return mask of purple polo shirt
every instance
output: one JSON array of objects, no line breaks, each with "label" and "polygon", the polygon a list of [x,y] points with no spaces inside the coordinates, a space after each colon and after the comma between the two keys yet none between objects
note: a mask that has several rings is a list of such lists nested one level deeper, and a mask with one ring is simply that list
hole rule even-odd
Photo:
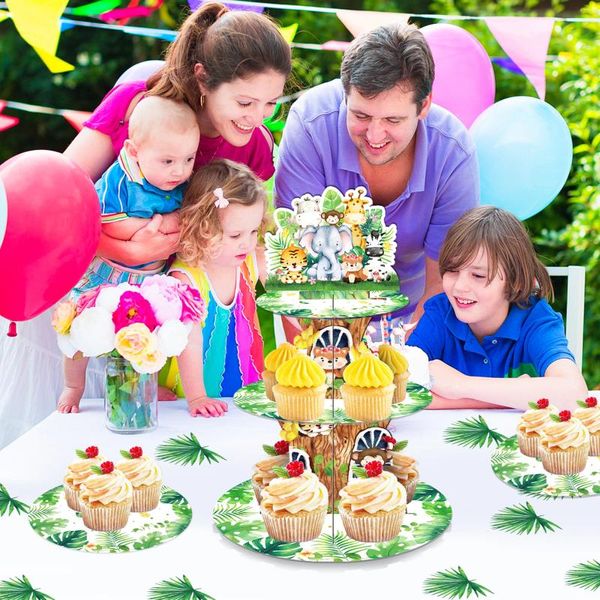
[{"label": "purple polo shirt", "polygon": [[[397,226],[397,245],[395,269],[400,279],[402,292],[410,298],[410,304],[397,315],[411,315],[423,294],[425,282],[425,256],[437,261],[441,246],[451,225],[465,212],[479,203],[479,178],[474,145],[466,129],[458,119],[441,107],[433,105],[426,118],[418,122],[414,166],[406,188],[403,193],[386,207],[386,223]],[[333,185],[342,191],[359,186],[369,187],[361,174],[358,152],[349,135],[346,122],[347,108],[340,79],[314,87],[304,94],[295,102],[289,113],[280,148],[275,180],[278,205],[289,207],[292,199],[305,193],[320,194],[326,186]]]}]

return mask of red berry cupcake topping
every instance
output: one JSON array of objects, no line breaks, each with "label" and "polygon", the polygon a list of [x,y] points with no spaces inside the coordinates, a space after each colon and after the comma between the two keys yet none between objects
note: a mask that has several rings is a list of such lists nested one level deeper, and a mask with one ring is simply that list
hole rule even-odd
[{"label": "red berry cupcake topping", "polygon": [[302,462],[297,460],[291,462],[286,465],[286,469],[290,477],[297,477],[302,475],[304,471],[304,466]]},{"label": "red berry cupcake topping", "polygon": [[88,459],[89,458],[95,458],[99,455],[99,451],[98,447],[94,446],[90,446],[85,449],[85,453]]},{"label": "red berry cupcake topping", "polygon": [[539,409],[543,409],[548,408],[549,404],[549,400],[545,398],[541,398],[543,399],[539,399],[536,404]]},{"label": "red berry cupcake topping", "polygon": [[562,410],[564,411],[559,412],[559,419],[561,422],[565,422],[570,420],[572,415],[571,416],[571,411],[567,410]]},{"label": "red berry cupcake topping", "polygon": [[598,402],[597,399],[597,398],[591,396],[585,399],[585,404],[588,406],[586,407],[592,408],[596,407]]},{"label": "red berry cupcake topping", "polygon": [[396,439],[393,437],[388,435],[384,435],[383,437],[383,441],[389,444],[393,444],[392,445],[396,444]]},{"label": "red berry cupcake topping", "polygon": [[138,446],[135,446],[130,448],[129,452],[131,456],[131,458],[141,458],[143,454],[143,452],[142,448]]},{"label": "red berry cupcake topping", "polygon": [[379,475],[383,472],[383,464],[377,460],[373,460],[366,463],[365,468],[368,477],[375,477]]},{"label": "red berry cupcake topping", "polygon": [[113,462],[109,461],[104,461],[106,462],[101,463],[100,468],[103,474],[109,474],[114,471],[114,466]]},{"label": "red berry cupcake topping", "polygon": [[274,448],[276,452],[277,455],[283,455],[288,453],[289,451],[289,442],[285,440],[280,440],[274,444]]}]

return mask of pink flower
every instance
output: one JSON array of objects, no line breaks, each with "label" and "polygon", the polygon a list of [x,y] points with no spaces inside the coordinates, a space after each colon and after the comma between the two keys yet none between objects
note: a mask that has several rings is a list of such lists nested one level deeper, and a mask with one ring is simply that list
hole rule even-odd
[{"label": "pink flower", "polygon": [[101,285],[81,295],[78,299],[76,303],[76,309],[77,315],[81,314],[84,309],[90,308],[95,306],[96,300],[98,295],[102,289],[109,286],[105,284],[106,285]]},{"label": "pink flower", "polygon": [[206,316],[206,309],[205,304],[198,290],[178,280],[178,291],[182,304],[181,321],[184,323],[198,322],[203,320]]},{"label": "pink flower", "polygon": [[112,319],[115,326],[115,333],[134,323],[144,323],[152,333],[157,326],[157,322],[151,305],[139,292],[127,291],[121,295],[117,308],[113,314]]},{"label": "pink flower", "polygon": [[160,325],[169,320],[180,320],[182,312],[182,303],[178,289],[178,282],[175,278],[163,275],[155,275],[145,278],[142,282],[140,288],[140,292],[151,305],[158,323]]}]

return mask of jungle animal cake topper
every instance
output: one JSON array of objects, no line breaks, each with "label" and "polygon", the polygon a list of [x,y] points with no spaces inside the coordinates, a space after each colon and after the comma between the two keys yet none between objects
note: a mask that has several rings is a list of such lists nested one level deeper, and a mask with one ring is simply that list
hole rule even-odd
[{"label": "jungle animal cake topper", "polygon": [[280,208],[275,210],[274,217],[277,227],[276,233],[266,233],[266,253],[271,284],[286,285],[325,282],[344,282],[350,284],[361,284],[368,290],[373,284],[397,278],[393,269],[396,246],[396,225],[385,225],[385,209],[380,206],[374,206],[364,187],[348,190],[344,194],[334,187],[327,187],[321,195],[305,194],[291,202],[292,209]]}]

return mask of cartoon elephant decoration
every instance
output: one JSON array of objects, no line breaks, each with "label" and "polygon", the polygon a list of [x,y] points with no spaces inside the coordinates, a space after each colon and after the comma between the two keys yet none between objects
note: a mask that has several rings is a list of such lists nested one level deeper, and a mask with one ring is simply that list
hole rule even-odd
[{"label": "cartoon elephant decoration", "polygon": [[317,258],[317,262],[307,270],[307,275],[311,278],[321,281],[340,281],[342,277],[342,268],[338,259],[339,255],[352,249],[352,234],[350,228],[344,225],[340,226],[332,225],[324,225],[317,227],[309,227],[304,230],[300,239],[300,245],[308,250],[311,255]]}]

